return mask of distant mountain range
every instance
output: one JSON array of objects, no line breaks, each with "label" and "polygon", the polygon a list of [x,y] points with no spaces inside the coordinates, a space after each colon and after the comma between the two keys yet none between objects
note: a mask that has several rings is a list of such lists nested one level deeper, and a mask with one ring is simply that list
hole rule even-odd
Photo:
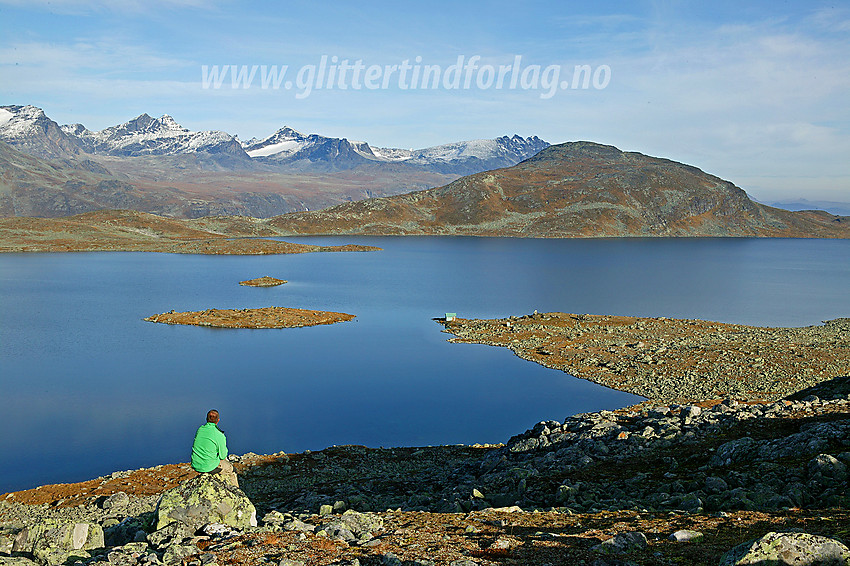
[{"label": "distant mountain range", "polygon": [[82,155],[121,157],[170,156],[190,154],[205,154],[219,165],[232,170],[253,169],[260,165],[265,170],[289,170],[321,172],[346,170],[364,165],[401,164],[438,172],[462,175],[487,169],[512,165],[535,154],[550,144],[534,136],[524,138],[517,135],[487,140],[464,141],[416,150],[389,148],[373,148],[367,143],[312,134],[306,135],[286,126],[266,138],[240,142],[237,137],[222,131],[193,132],[180,125],[169,114],[156,118],[143,114],[127,122],[96,132],[91,131],[81,124],[59,125],[36,106],[0,106],[0,140],[26,153],[43,158],[71,158]]},{"label": "distant mountain range", "polygon": [[102,209],[128,209],[174,217],[253,216],[268,220],[246,220],[247,225],[271,235],[314,234],[409,234],[565,237],[682,236],[850,237],[850,218],[817,211],[793,212],[756,203],[734,184],[687,165],[591,142],[573,142],[552,146],[534,136],[465,141],[416,150],[373,147],[367,143],[302,133],[285,126],[267,138],[244,141],[221,131],[191,132],[166,115],[155,119],[146,114],[96,133],[79,124],[60,126],[34,106],[4,106],[0,108],[0,216],[62,216]]},{"label": "distant mountain range", "polygon": [[818,201],[813,201],[802,199],[788,200],[785,201],[766,203],[774,207],[792,211],[817,210],[822,210],[836,215],[845,216],[850,216],[850,202]]},{"label": "distant mountain range", "polygon": [[0,157],[7,165],[0,172],[0,215],[62,216],[118,206],[169,216],[191,218],[212,215],[240,215],[268,217],[292,211],[316,209],[347,201],[398,194],[442,185],[466,174],[515,164],[550,144],[536,137],[504,136],[497,139],[464,141],[416,150],[371,147],[368,143],[302,133],[285,126],[267,138],[243,141],[223,131],[191,132],[166,115],[156,118],[143,114],[127,122],[95,132],[80,124],[60,125],[35,106],[6,105],[0,107]]}]

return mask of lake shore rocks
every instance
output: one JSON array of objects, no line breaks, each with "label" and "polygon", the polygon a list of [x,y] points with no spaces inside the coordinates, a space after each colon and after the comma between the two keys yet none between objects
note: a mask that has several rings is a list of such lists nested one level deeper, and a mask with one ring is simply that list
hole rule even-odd
[{"label": "lake shore rocks", "polygon": [[[847,467],[850,462],[850,396],[840,392],[847,380],[838,379],[831,394],[827,383],[819,385],[823,399],[812,395],[770,403],[744,403],[729,399],[719,403],[650,405],[571,416],[562,421],[544,421],[500,445],[375,449],[347,445],[303,454],[244,455],[234,458],[243,491],[262,518],[258,526],[222,524],[218,517],[208,517],[191,524],[173,521],[157,530],[156,496],[136,496],[128,482],[144,471],[122,473],[103,482],[123,481],[123,494],[72,507],[17,503],[18,494],[0,500],[0,552],[25,529],[49,520],[101,525],[106,546],[88,551],[87,563],[156,564],[263,563],[261,556],[272,555],[309,564],[345,563],[380,564],[390,553],[403,564],[416,560],[447,564],[464,559],[483,566],[510,557],[523,563],[604,563],[669,564],[717,564],[728,551],[769,532],[804,531],[845,545],[850,503],[846,489]],[[15,559],[37,560],[32,551],[23,550]],[[319,556],[337,556],[336,561],[315,562]],[[199,483],[190,476],[182,484]]]},{"label": "lake shore rocks", "polygon": [[349,321],[355,318],[355,315],[326,311],[281,307],[265,307],[263,308],[237,309],[207,309],[203,311],[181,312],[171,311],[146,317],[145,321],[158,323],[200,326],[222,328],[250,328],[259,329],[305,327]]}]

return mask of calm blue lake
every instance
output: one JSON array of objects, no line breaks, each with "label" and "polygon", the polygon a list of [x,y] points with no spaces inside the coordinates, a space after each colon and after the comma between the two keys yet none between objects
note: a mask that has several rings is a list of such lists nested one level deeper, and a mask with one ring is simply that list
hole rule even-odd
[{"label": "calm blue lake", "polygon": [[[539,240],[486,238],[399,238],[337,237],[289,239],[330,244],[353,242],[381,246],[384,252],[238,257],[134,253],[0,254],[0,429],[0,493],[47,483],[79,481],[121,470],[188,460],[193,433],[210,407],[219,409],[232,453],[295,452],[345,444],[384,446],[501,442],[545,419],[562,419],[571,414],[630,405],[641,400],[516,358],[508,349],[452,343],[432,319],[453,311],[464,317],[502,317],[540,311],[695,318],[760,325],[804,326],[850,314],[850,241],[721,239]],[[259,307],[272,305],[348,312],[358,316],[353,322],[301,329],[228,330],[152,324],[141,318],[164,311]],[[240,287],[238,281],[264,275],[287,279],[287,285],[265,289]]]}]

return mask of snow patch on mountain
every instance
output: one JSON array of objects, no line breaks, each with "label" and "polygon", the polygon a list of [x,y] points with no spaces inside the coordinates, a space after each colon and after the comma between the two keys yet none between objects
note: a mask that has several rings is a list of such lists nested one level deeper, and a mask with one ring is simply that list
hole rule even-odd
[{"label": "snow patch on mountain", "polygon": [[315,140],[310,139],[318,136],[306,136],[300,132],[288,127],[283,127],[270,136],[261,140],[255,138],[242,144],[243,148],[251,158],[274,156],[281,158],[290,156],[308,147],[313,144]]},{"label": "snow patch on mountain", "polygon": [[13,119],[15,115],[11,112],[4,108],[0,108],[0,127],[1,127],[9,122]]},{"label": "snow patch on mountain", "polygon": [[408,149],[388,148],[383,148],[373,147],[372,150],[373,154],[378,158],[387,161],[403,161],[412,158],[414,154],[413,150]]},{"label": "snow patch on mountain", "polygon": [[39,123],[49,120],[41,109],[30,105],[24,106],[4,106],[0,108],[4,113],[0,122],[0,136],[7,141],[12,141],[30,135],[39,130]]},{"label": "snow patch on mountain", "polygon": [[268,145],[252,150],[245,152],[251,157],[262,157],[282,153],[292,154],[302,148],[304,144],[297,140],[288,140]]}]

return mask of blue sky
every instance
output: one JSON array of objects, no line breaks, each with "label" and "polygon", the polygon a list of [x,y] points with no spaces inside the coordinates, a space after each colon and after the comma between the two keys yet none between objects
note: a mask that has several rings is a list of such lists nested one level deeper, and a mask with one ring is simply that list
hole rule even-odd
[{"label": "blue sky", "polygon": [[[553,143],[585,139],[688,163],[733,182],[760,200],[795,198],[850,201],[850,3],[846,2],[472,2],[250,2],[167,0],[0,0],[0,104],[34,104],[60,123],[80,122],[95,131],[142,114],[169,114],[191,130],[220,129],[246,138],[267,136],[286,124],[302,132],[364,140],[375,146],[416,148],[460,140],[515,134],[539,136]],[[322,56],[383,68],[418,61],[447,70],[460,58],[479,57],[468,88],[400,88],[398,74],[391,75],[386,88],[352,88],[350,70],[345,90],[335,80],[329,88],[306,90],[262,88],[258,75],[249,88],[234,88],[228,75],[219,89],[202,87],[202,66],[288,66],[286,78],[294,82],[299,69],[319,66]],[[529,73],[526,89],[489,86],[483,68],[511,65],[519,55],[524,69],[538,65],[537,83]],[[588,65],[605,88],[559,88],[560,80],[570,82],[575,65]],[[560,74],[555,88],[543,89],[543,69],[556,66]]]}]

